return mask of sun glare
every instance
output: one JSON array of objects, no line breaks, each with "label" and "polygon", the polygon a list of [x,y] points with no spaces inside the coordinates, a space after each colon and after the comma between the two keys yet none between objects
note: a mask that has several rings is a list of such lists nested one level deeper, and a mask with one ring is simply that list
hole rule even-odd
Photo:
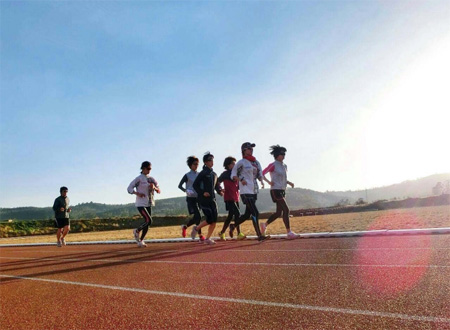
[{"label": "sun glare", "polygon": [[450,37],[435,45],[432,51],[427,52],[411,64],[408,69],[398,80],[387,86],[385,92],[374,106],[372,116],[369,120],[369,127],[366,136],[366,144],[368,152],[368,172],[383,176],[382,182],[392,182],[398,180],[398,174],[408,177],[416,177],[450,169],[450,154],[444,150],[446,141],[450,138],[450,131],[448,123],[448,115],[450,111],[450,100],[448,89],[450,82]]}]

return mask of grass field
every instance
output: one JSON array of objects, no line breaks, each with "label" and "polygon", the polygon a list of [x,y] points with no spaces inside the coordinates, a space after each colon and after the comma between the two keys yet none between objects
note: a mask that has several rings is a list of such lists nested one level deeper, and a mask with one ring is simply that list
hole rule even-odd
[{"label": "grass field", "polygon": [[[450,227],[450,206],[434,206],[432,207],[427,207],[355,213],[351,213],[297,217],[291,218],[291,229],[297,233],[326,232],[350,231],[388,229],[436,228],[441,227]],[[133,238],[132,230],[122,230],[80,233],[69,233],[66,241],[91,241],[114,240],[127,240]],[[168,226],[151,228],[145,240],[163,238],[177,238],[181,237],[181,231],[179,226]],[[12,238],[4,238],[0,239],[0,244],[35,243],[44,243],[55,242],[55,235],[42,235],[38,236],[28,236]],[[268,233],[273,234],[281,234],[286,233],[282,219],[280,217],[268,227]],[[242,225],[243,232],[250,235],[254,235],[254,230],[251,221],[249,220]],[[223,223],[218,223],[214,235],[222,228]]]}]

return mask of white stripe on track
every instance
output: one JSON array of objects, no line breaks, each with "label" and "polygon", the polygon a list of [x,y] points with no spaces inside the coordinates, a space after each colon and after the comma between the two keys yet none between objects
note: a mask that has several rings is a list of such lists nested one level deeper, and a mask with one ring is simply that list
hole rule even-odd
[{"label": "white stripe on track", "polygon": [[246,249],[233,249],[232,252],[306,252],[311,251],[315,252],[326,251],[373,251],[384,250],[388,251],[393,250],[450,250],[450,248],[417,248],[411,247],[413,248],[360,248],[362,249],[354,248],[340,248],[332,249],[334,248],[314,249],[284,249],[268,250]]},{"label": "white stripe on track", "polygon": [[210,296],[198,295],[174,292],[170,292],[131,288],[107,285],[80,282],[56,280],[39,278],[9,275],[0,275],[0,277],[45,282],[52,283],[65,284],[81,286],[130,292],[150,294],[184,298],[206,300],[233,303],[256,305],[271,307],[288,308],[312,311],[328,312],[353,315],[377,317],[401,319],[402,320],[427,322],[448,323],[450,324],[450,318],[427,316],[412,315],[397,313],[383,312],[364,310],[341,308],[328,307],[308,305],[262,301],[254,300]]},{"label": "white stripe on track", "polygon": [[16,257],[0,257],[0,259],[23,260],[39,260],[39,262],[52,261],[88,262],[125,263],[144,263],[177,264],[213,265],[218,266],[216,265],[251,266],[277,266],[300,267],[304,266],[307,267],[370,267],[374,268],[378,267],[395,268],[450,268],[450,265],[383,265],[361,264],[321,264],[299,263],[272,263],[260,262],[262,263],[254,262],[232,262],[184,261],[158,260],[145,260],[137,261],[133,260],[111,259],[91,259],[69,258],[38,258]]},{"label": "white stripe on track", "polygon": [[[404,247],[400,248],[360,248],[362,249],[354,248],[340,248],[332,249],[334,248],[312,249],[281,249],[269,250],[247,249],[234,249],[230,251],[234,252],[274,252],[272,253],[281,252],[305,252],[336,251],[374,251],[407,250],[450,250],[450,248],[417,248],[413,247],[409,248]],[[93,253],[129,253],[131,250],[111,250],[107,251],[91,250],[76,250],[77,253],[88,253],[86,252]],[[32,251],[34,253],[64,253],[68,251],[61,250],[56,251],[50,250],[46,250]],[[167,250],[155,251],[155,253],[161,253],[183,251],[188,251],[186,250],[181,250],[173,249],[171,250]],[[29,248],[25,250],[19,250],[13,251],[16,253],[28,253],[30,252]],[[190,249],[189,251],[194,251],[194,249]]]}]

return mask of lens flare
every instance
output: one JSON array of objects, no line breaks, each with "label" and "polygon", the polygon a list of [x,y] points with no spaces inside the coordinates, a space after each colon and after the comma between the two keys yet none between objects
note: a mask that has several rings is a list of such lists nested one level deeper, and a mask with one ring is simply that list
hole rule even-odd
[{"label": "lens flare", "polygon": [[[430,235],[402,235],[398,236],[373,237],[365,236],[358,241],[354,262],[358,265],[357,270],[357,276],[359,281],[366,290],[372,293],[386,296],[394,296],[413,289],[420,281],[427,270],[431,255],[431,240]],[[380,217],[375,220],[370,229],[388,228],[394,216],[395,217],[402,217],[401,222],[407,224],[411,228],[421,228],[420,223],[415,215],[410,213],[400,213],[396,214],[388,214]],[[375,265],[385,265],[382,267],[375,267]]]}]

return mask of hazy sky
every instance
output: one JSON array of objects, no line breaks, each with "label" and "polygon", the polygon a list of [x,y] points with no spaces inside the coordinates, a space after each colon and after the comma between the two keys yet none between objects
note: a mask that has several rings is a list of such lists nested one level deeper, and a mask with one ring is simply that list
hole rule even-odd
[{"label": "hazy sky", "polygon": [[188,168],[184,161],[192,153],[200,157],[208,150],[215,155],[215,171],[221,174],[223,159],[230,154],[240,159],[240,145],[246,141],[256,143],[255,154],[264,167],[273,160],[268,147],[279,143],[288,149],[286,160],[290,179],[299,187],[321,191],[371,188],[450,171],[450,119],[450,1],[74,1],[2,1],[0,5],[1,32],[0,207],[51,206],[62,185],[67,185],[72,204],[90,201],[111,204],[133,203],[135,198],[125,192],[129,182],[138,175],[141,162],[148,159],[153,165],[152,175],[161,183],[161,199],[183,195],[176,186]]}]

